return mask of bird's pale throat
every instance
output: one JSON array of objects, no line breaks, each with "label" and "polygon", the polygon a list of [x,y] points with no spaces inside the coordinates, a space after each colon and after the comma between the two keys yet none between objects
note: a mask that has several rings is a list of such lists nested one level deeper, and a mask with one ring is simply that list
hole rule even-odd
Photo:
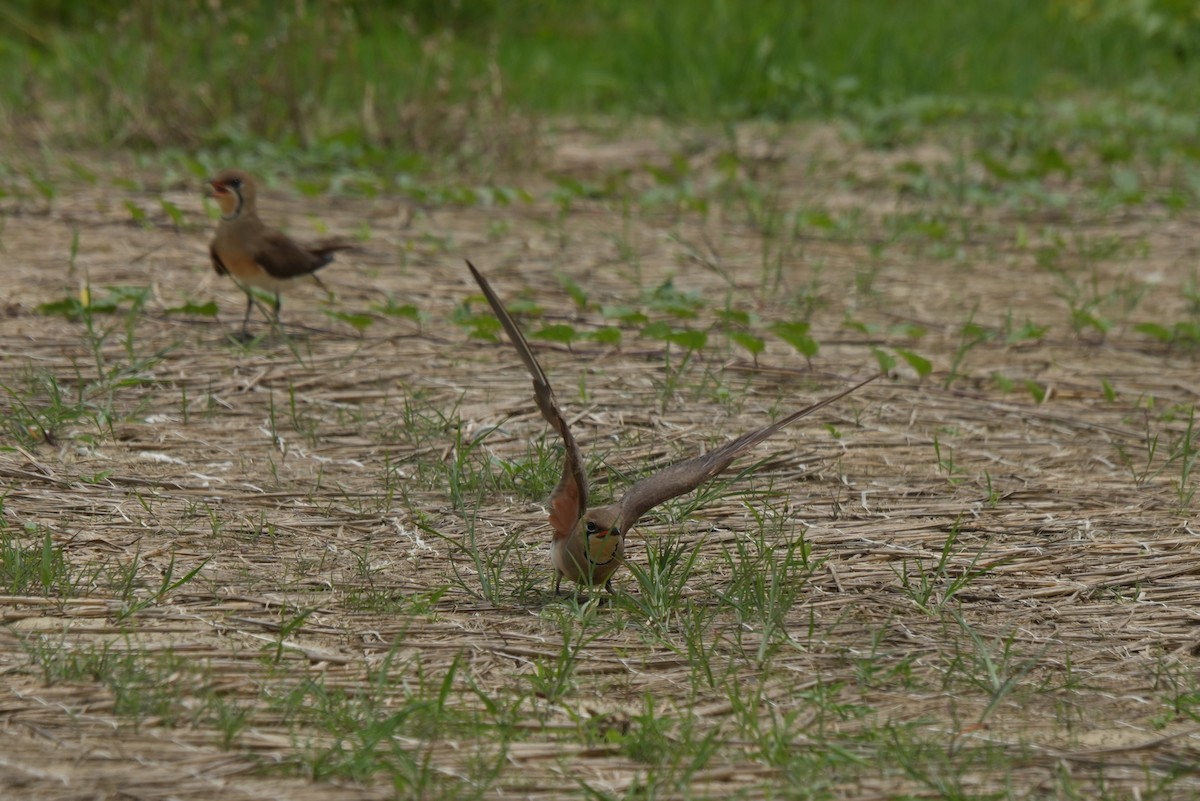
[{"label": "bird's pale throat", "polygon": [[610,563],[614,559],[621,540],[620,532],[615,529],[596,530],[593,524],[588,523],[586,555],[589,562],[594,566],[602,566]]},{"label": "bird's pale throat", "polygon": [[221,215],[221,219],[225,221],[231,221],[237,219],[240,215],[244,205],[244,200],[241,193],[235,189],[232,189],[226,185],[214,183],[212,196],[224,210],[232,197],[233,201],[233,209]]}]

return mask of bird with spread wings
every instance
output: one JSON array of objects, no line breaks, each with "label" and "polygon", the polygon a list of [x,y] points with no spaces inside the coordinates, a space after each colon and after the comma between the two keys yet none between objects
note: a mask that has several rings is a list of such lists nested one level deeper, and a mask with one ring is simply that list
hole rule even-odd
[{"label": "bird with spread wings", "polygon": [[643,515],[665,501],[688,492],[722,472],[742,453],[770,437],[789,424],[843,398],[879,376],[873,376],[851,387],[703,454],[667,467],[636,482],[615,502],[595,508],[588,507],[588,483],[583,456],[554,396],[549,381],[520,330],[486,279],[468,260],[468,267],[532,377],[535,401],[543,417],[558,433],[563,442],[566,454],[561,477],[549,500],[549,520],[553,529],[551,556],[556,572],[554,590],[557,595],[563,577],[584,586],[604,586],[611,592],[611,576],[623,562],[625,539]]}]

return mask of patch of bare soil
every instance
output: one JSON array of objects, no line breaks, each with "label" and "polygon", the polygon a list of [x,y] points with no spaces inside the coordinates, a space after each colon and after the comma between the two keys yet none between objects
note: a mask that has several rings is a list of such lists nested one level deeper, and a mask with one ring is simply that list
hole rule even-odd
[{"label": "patch of bare soil", "polygon": [[[1180,320],[1188,308],[1178,289],[1194,271],[1196,219],[1145,206],[1104,214],[1080,205],[1048,213],[997,202],[970,210],[970,231],[896,233],[896,218],[940,215],[938,202],[901,191],[896,163],[939,164],[936,146],[883,155],[858,150],[818,128],[745,147],[759,187],[781,178],[775,220],[763,199],[712,201],[707,215],[670,202],[627,215],[619,202],[575,197],[564,215],[544,180],[513,177],[541,200],[502,206],[424,208],[402,197],[307,199],[265,186],[262,216],[299,236],[370,229],[367,246],[323,271],[337,310],[373,315],[363,333],[328,315],[321,291],[302,285],[284,299],[285,331],[245,349],[225,339],[241,323],[242,295],[207,265],[208,223],[197,186],[142,193],[107,186],[66,188],[49,208],[9,207],[2,235],[6,293],[0,373],[8,450],[0,453],[6,547],[33,548],[46,533],[62,550],[72,588],[0,598],[0,782],[8,799],[406,798],[413,783],[507,797],[640,793],[650,775],[676,777],[656,797],[822,792],[834,797],[936,796],[938,787],[1021,795],[1199,793],[1195,692],[1199,537],[1177,448],[1188,421],[1162,412],[1197,402],[1195,354],[1154,344],[1133,323]],[[756,362],[717,331],[670,385],[681,355],[627,327],[621,344],[537,345],[605,498],[629,476],[703,450],[875,370],[873,348],[908,349],[933,360],[934,374],[922,381],[908,366],[773,439],[740,464],[761,463],[695,507],[669,503],[629,544],[635,565],[666,540],[699,550],[677,609],[654,622],[621,602],[601,607],[560,697],[539,696],[532,678],[558,664],[574,602],[552,598],[542,491],[524,491],[524,468],[557,446],[533,406],[528,377],[508,343],[471,339],[453,316],[475,289],[462,257],[479,264],[507,300],[522,296],[582,332],[603,324],[599,307],[632,306],[665,280],[708,301],[690,326],[707,329],[727,303],[769,323],[796,320],[807,297],[819,353],[810,364],[774,336]],[[740,619],[720,600],[729,594],[739,548],[785,547],[802,534],[817,565],[776,623]],[[633,192],[657,190],[639,164],[667,165],[676,145],[666,135],[604,143],[566,133],[545,143],[560,173],[591,181],[628,167]],[[78,294],[82,285],[152,287],[142,313],[95,315],[95,330],[37,307]],[[717,751],[690,773],[631,747],[631,733],[647,730],[646,698],[673,727],[659,753],[717,731]],[[444,721],[481,714],[489,726],[363,728],[432,698],[451,672]],[[1120,245],[1100,260],[1066,255],[1054,271],[1018,239],[1045,232]],[[1071,282],[1099,296],[1093,311],[1114,321],[1107,334],[1071,330]],[[183,209],[192,227],[131,225],[124,199],[155,209],[160,195]],[[417,755],[413,775],[344,766],[340,757],[352,751]],[[968,320],[998,332],[1007,322],[1050,326],[1044,335],[965,346]],[[819,785],[796,768],[804,754],[836,741],[846,753]],[[491,600],[468,551],[471,531],[482,553],[508,553]],[[690,149],[698,188],[722,174],[714,145],[699,138]],[[774,759],[750,735],[747,712],[786,734]],[[334,711],[333,696],[378,702],[372,718]],[[58,424],[37,446],[15,434],[35,416]],[[421,310],[422,323],[378,311],[389,297]],[[215,297],[220,319],[166,311]],[[577,310],[557,275],[573,278],[594,305]],[[686,645],[698,625],[713,682]],[[795,226],[804,208],[843,223]],[[633,598],[647,597],[625,569],[616,581]]]}]

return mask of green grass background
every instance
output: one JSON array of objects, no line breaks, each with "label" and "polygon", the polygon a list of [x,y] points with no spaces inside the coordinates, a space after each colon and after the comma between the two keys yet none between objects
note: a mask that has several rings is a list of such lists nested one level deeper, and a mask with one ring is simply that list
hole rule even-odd
[{"label": "green grass background", "polygon": [[453,138],[417,135],[456,105],[479,114],[480,102],[512,113],[570,115],[655,115],[678,121],[719,123],[754,118],[781,120],[834,115],[863,116],[923,97],[971,103],[970,113],[1011,113],[1025,104],[1061,99],[1159,100],[1175,108],[1195,106],[1199,92],[1200,12],[1196,3],[1177,0],[791,0],[417,0],[413,2],[213,2],[198,0],[76,3],[69,0],[12,0],[0,5],[0,103],[8,132],[83,146],[211,147],[258,137],[282,146],[385,146],[428,155],[459,145]]}]

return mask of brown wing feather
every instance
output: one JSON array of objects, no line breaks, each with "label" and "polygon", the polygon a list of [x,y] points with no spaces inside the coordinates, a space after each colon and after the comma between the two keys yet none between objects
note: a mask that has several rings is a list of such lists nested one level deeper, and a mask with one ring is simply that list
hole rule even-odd
[{"label": "brown wing feather", "polygon": [[532,377],[536,403],[544,419],[557,431],[564,443],[566,455],[562,476],[550,499],[550,520],[558,537],[568,536],[587,510],[588,488],[583,458],[576,442],[555,400],[551,386],[522,333],[485,278],[468,259],[468,267]]},{"label": "brown wing feather", "polygon": [[310,246],[302,246],[278,230],[269,229],[264,231],[260,243],[253,254],[254,260],[273,278],[283,279],[294,278],[310,274],[331,262],[336,251],[353,249],[351,244],[336,240],[326,240]]},{"label": "brown wing feather", "polygon": [[618,526],[622,532],[628,532],[647,511],[670,498],[686,493],[725,470],[738,455],[770,437],[789,424],[822,408],[853,392],[878,377],[876,375],[762,428],[743,435],[712,451],[666,468],[635,483],[621,498]]},{"label": "brown wing feather", "polygon": [[221,276],[226,276],[230,274],[228,269],[218,255],[215,244],[210,245],[210,255],[214,271]]}]

